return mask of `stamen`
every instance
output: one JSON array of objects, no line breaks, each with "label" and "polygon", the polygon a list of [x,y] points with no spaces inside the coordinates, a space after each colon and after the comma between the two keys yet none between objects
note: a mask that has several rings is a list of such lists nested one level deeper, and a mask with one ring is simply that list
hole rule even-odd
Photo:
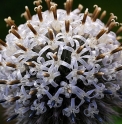
[{"label": "stamen", "polygon": [[30,11],[28,7],[29,6],[25,6],[25,9],[29,20],[31,20],[32,17],[31,16]]},{"label": "stamen", "polygon": [[58,61],[58,58],[56,54],[54,54],[53,57],[55,61]]},{"label": "stamen", "polygon": [[20,82],[20,80],[13,80],[13,81],[6,83],[9,85],[19,84]]},{"label": "stamen", "polygon": [[98,72],[93,75],[96,77],[100,77],[105,74],[102,72]]},{"label": "stamen", "polygon": [[96,13],[98,9],[98,5],[96,5],[92,6],[95,8],[93,12],[92,17],[93,18]]},{"label": "stamen", "polygon": [[84,46],[83,45],[79,47],[76,52],[78,54],[83,50]]},{"label": "stamen", "polygon": [[88,16],[88,8],[87,8],[84,13],[83,19],[82,22],[83,26],[85,24],[87,16]]},{"label": "stamen", "polygon": [[118,67],[114,70],[116,71],[118,71],[122,70],[122,66]]},{"label": "stamen", "polygon": [[27,20],[31,20],[28,18],[27,12],[25,12],[21,14],[21,17],[25,16],[23,17]]},{"label": "stamen", "polygon": [[35,90],[31,90],[29,93],[29,95],[35,95],[37,93],[37,89],[33,89]]},{"label": "stamen", "polygon": [[66,12],[67,10],[67,15],[69,15],[72,9],[73,0],[67,0],[65,4]]},{"label": "stamen", "polygon": [[52,42],[54,39],[53,34],[53,30],[52,29],[48,29],[48,32],[49,38]]},{"label": "stamen", "polygon": [[113,13],[110,13],[110,16],[107,23],[106,22],[106,26],[107,28],[110,24],[112,19],[117,19],[117,15],[116,17]]},{"label": "stamen", "polygon": [[96,59],[97,60],[102,59],[106,56],[103,54],[101,54],[97,56]]},{"label": "stamen", "polygon": [[20,99],[20,96],[15,96],[17,97],[14,97],[9,100],[10,102],[14,102],[19,99]]},{"label": "stamen", "polygon": [[4,46],[5,47],[7,47],[7,45],[4,41],[0,39],[0,44]]},{"label": "stamen", "polygon": [[21,37],[15,29],[15,27],[13,26],[11,26],[11,30],[10,28],[9,33],[11,33],[17,37],[19,39],[21,39]]},{"label": "stamen", "polygon": [[103,93],[106,94],[111,95],[112,93],[112,91],[110,90],[104,90]]},{"label": "stamen", "polygon": [[119,47],[117,48],[113,50],[112,50],[110,54],[113,54],[122,50],[122,47]]},{"label": "stamen", "polygon": [[7,26],[11,26],[14,25],[14,27],[17,31],[18,29],[15,23],[14,24],[14,20],[12,20],[12,19],[9,15],[9,17],[4,19],[4,20],[7,24]]},{"label": "stamen", "polygon": [[37,111],[38,110],[33,110],[29,116],[29,118],[30,118],[34,117]]},{"label": "stamen", "polygon": [[26,48],[22,45],[18,43],[16,43],[17,46],[24,51],[27,51],[27,48]]},{"label": "stamen", "polygon": [[70,21],[69,20],[65,20],[65,27],[66,33],[69,33],[70,23]]},{"label": "stamen", "polygon": [[119,25],[121,25],[119,29],[116,31],[116,35],[117,35],[122,32],[122,24]]},{"label": "stamen", "polygon": [[34,67],[37,65],[33,64],[35,63],[29,62],[24,63],[29,66]]},{"label": "stamen", "polygon": [[54,99],[51,103],[51,105],[53,108],[56,102]]},{"label": "stamen", "polygon": [[94,116],[99,122],[103,122],[102,118],[97,114],[94,114]]},{"label": "stamen", "polygon": [[50,75],[50,74],[46,72],[46,73],[43,74],[44,77],[49,77]]},{"label": "stamen", "polygon": [[71,94],[72,92],[70,88],[69,89],[68,87],[67,92]]},{"label": "stamen", "polygon": [[3,99],[1,101],[0,99],[0,103],[3,103],[7,101],[8,100]]},{"label": "stamen", "polygon": [[42,0],[37,0],[32,3],[38,7],[42,2]]},{"label": "stamen", "polygon": [[0,61],[0,66],[2,66],[2,63]]},{"label": "stamen", "polygon": [[89,98],[85,96],[84,99],[86,104],[87,102],[89,104],[90,103],[90,99]]},{"label": "stamen", "polygon": [[37,32],[30,23],[31,22],[27,21],[27,25],[31,31],[32,31],[34,35],[37,35]]},{"label": "stamen", "polygon": [[98,39],[108,30],[103,29],[97,34],[96,39]]},{"label": "stamen", "polygon": [[19,114],[14,114],[16,115],[13,115],[7,119],[7,123],[8,122],[15,119],[15,117],[16,119]]},{"label": "stamen", "polygon": [[79,4],[78,7],[78,8],[80,11],[80,13],[83,9],[83,5]]},{"label": "stamen", "polygon": [[7,61],[6,66],[8,66],[14,68],[16,68],[16,65],[12,63],[8,62]]},{"label": "stamen", "polygon": [[5,80],[0,80],[0,84],[6,84],[8,82]]},{"label": "stamen", "polygon": [[72,123],[75,124],[75,116],[73,112],[72,112],[70,116]]},{"label": "stamen", "polygon": [[40,4],[39,6],[34,8],[35,12],[36,11],[38,15],[38,17],[41,23],[43,21],[42,12],[42,6]]},{"label": "stamen", "polygon": [[54,5],[50,7],[52,8],[50,8],[53,13],[54,19],[57,20],[57,4]]},{"label": "stamen", "polygon": [[94,22],[95,22],[100,13],[101,9],[99,6],[98,8],[92,19],[93,21]]},{"label": "stamen", "polygon": [[117,41],[122,40],[122,36],[117,36],[116,39],[119,40]]},{"label": "stamen", "polygon": [[106,15],[106,11],[103,11],[100,17],[100,20],[103,20],[104,19]]},{"label": "stamen", "polygon": [[114,21],[116,20],[111,20],[111,22],[108,27],[108,31],[105,33],[109,33],[114,27],[119,25],[119,23],[117,22]]},{"label": "stamen", "polygon": [[82,75],[84,72],[85,71],[79,70],[77,71],[77,75]]},{"label": "stamen", "polygon": [[51,3],[50,5],[51,0],[45,0],[46,3],[48,7],[49,12],[50,11]]}]

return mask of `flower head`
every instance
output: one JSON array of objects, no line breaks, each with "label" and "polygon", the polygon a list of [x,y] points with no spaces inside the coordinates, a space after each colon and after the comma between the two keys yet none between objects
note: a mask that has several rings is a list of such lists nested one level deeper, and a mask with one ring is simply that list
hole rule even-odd
[{"label": "flower head", "polygon": [[84,13],[81,13],[83,6],[79,4],[78,8],[72,11],[73,0],[67,0],[65,4],[65,10],[61,9],[57,9],[57,4],[49,0],[45,0],[48,7],[47,11],[42,12],[41,0],[37,0],[33,2],[36,6],[34,10],[38,14],[31,16],[28,6],[25,6],[25,12],[21,15],[26,18],[27,22],[17,27],[11,17],[6,18],[5,21],[11,28],[8,35],[6,37],[6,43],[0,40],[0,102],[8,111],[8,113],[12,113],[6,121],[10,121],[16,118],[18,119],[17,123],[20,124],[40,124],[44,123],[49,124],[63,124],[67,123],[78,124],[82,123],[85,124],[110,123],[110,116],[117,114],[111,106],[121,107],[122,95],[121,88],[122,90],[122,77],[121,79],[122,71],[122,47],[118,39],[121,38],[117,35],[122,31],[121,25],[115,34],[111,29],[120,24],[114,20],[117,18],[112,13],[106,25],[102,21],[106,14],[104,10],[99,19],[98,17],[102,9],[96,5],[93,13],[89,13],[87,8]]}]

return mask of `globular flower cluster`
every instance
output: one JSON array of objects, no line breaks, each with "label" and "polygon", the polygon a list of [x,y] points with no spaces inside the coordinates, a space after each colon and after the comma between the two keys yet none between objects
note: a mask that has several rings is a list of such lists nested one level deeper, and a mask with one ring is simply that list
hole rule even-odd
[{"label": "globular flower cluster", "polygon": [[6,37],[6,43],[0,40],[0,102],[4,107],[8,109],[7,113],[10,113],[7,121],[10,121],[16,118],[18,119],[17,123],[20,124],[60,124],[94,124],[103,123],[111,121],[110,116],[117,114],[113,109],[113,106],[117,107],[121,107],[122,99],[122,94],[121,90],[122,86],[122,47],[118,40],[121,37],[117,35],[122,31],[121,26],[115,33],[110,30],[120,23],[115,22],[116,17],[112,13],[106,25],[102,21],[106,14],[104,10],[99,19],[98,18],[101,8],[96,5],[93,13],[89,13],[87,8],[84,13],[81,13],[83,6],[79,4],[78,8],[72,11],[72,0],[67,0],[65,4],[65,10],[61,9],[57,9],[57,5],[49,0],[46,0],[49,10],[42,12],[41,0],[38,0],[33,2],[37,7],[34,9],[38,14],[31,16],[30,12],[27,6],[25,7],[26,11],[22,14],[27,20],[26,24],[22,24],[17,27],[11,17],[5,19],[7,25],[11,26],[9,33]]}]

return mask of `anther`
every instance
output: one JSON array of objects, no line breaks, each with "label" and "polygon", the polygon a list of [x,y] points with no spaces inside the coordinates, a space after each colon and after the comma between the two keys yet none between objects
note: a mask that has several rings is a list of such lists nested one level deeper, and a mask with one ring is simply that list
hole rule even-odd
[{"label": "anther", "polygon": [[97,60],[102,59],[106,56],[103,54],[101,54],[97,56],[96,59]]},{"label": "anther", "polygon": [[94,113],[94,117],[100,122],[102,122],[103,121],[101,117],[99,115]]},{"label": "anther", "polygon": [[7,119],[7,122],[11,121],[12,120],[13,120],[18,117],[19,114],[14,114],[16,115],[13,115]]},{"label": "anther", "polygon": [[70,25],[70,21],[69,20],[65,20],[65,27],[66,33],[69,33]]},{"label": "anther", "polygon": [[67,92],[71,94],[72,92],[73,91],[69,88],[68,87]]},{"label": "anther", "polygon": [[7,61],[6,66],[8,66],[14,68],[16,68],[16,65],[12,63],[8,62]]},{"label": "anther", "polygon": [[25,6],[25,9],[29,20],[31,20],[32,17],[31,16],[30,11],[28,7],[29,6]]},{"label": "anther", "polygon": [[110,52],[110,54],[113,54],[122,50],[122,47],[119,47],[115,49]]},{"label": "anther", "polygon": [[0,84],[6,84],[8,82],[5,80],[0,80]]},{"label": "anther", "polygon": [[100,77],[104,75],[104,73],[102,72],[98,72],[93,75],[96,77]]},{"label": "anther", "polygon": [[49,28],[48,31],[49,38],[52,42],[54,39],[53,34],[53,30]]},{"label": "anther", "polygon": [[73,112],[72,112],[70,116],[72,123],[75,123],[75,116]]},{"label": "anther", "polygon": [[37,65],[33,64],[35,63],[29,62],[24,63],[29,66],[34,67]]},{"label": "anther", "polygon": [[3,99],[1,101],[0,99],[0,103],[3,103],[7,101],[8,100]]},{"label": "anther", "polygon": [[114,70],[116,71],[118,71],[122,70],[122,66],[118,67]]},{"label": "anther", "polygon": [[73,0],[67,0],[65,4],[65,8],[66,8],[67,15],[69,15],[72,9]]},{"label": "anther", "polygon": [[12,33],[14,35],[19,39],[21,39],[21,37],[15,29],[14,25],[10,27],[12,28],[9,30],[9,33]]},{"label": "anther", "polygon": [[77,71],[77,75],[82,75],[84,72],[85,71],[79,70]]},{"label": "anther", "polygon": [[27,25],[31,31],[32,31],[34,35],[37,35],[37,32],[30,23],[31,22],[27,21]]},{"label": "anther", "polygon": [[41,23],[43,21],[42,12],[42,6],[40,4],[39,6],[34,8],[35,12],[36,11],[38,15],[38,17]]},{"label": "anther", "polygon": [[53,57],[55,61],[58,61],[58,58],[56,54],[54,54]]},{"label": "anther", "polygon": [[56,102],[54,99],[51,103],[51,105],[53,108]]},{"label": "anther", "polygon": [[93,21],[94,22],[95,22],[100,13],[101,9],[102,8],[98,7],[97,10],[92,19]]},{"label": "anther", "polygon": [[88,97],[84,96],[85,103],[90,103],[90,99]]},{"label": "anther", "polygon": [[0,61],[0,66],[2,66],[2,63]]},{"label": "anther", "polygon": [[104,89],[103,94],[105,94],[108,95],[106,94],[111,95],[112,93],[112,91],[110,90],[105,90]]},{"label": "anther", "polygon": [[122,36],[118,36],[117,35],[116,40],[120,41],[118,40],[122,40]]},{"label": "anther", "polygon": [[79,4],[78,7],[78,8],[80,11],[80,13],[83,9],[83,5]]},{"label": "anther", "polygon": [[15,44],[21,49],[26,52],[27,50],[27,48],[26,48],[22,45],[18,43]]},{"label": "anther", "polygon": [[51,3],[50,5],[51,0],[45,0],[46,3],[49,11],[50,11]]},{"label": "anther", "polygon": [[34,117],[37,111],[38,110],[33,110],[29,116],[29,118],[30,118]]},{"label": "anther", "polygon": [[98,9],[98,5],[94,5],[93,7],[95,8],[92,14],[92,19],[96,13]]},{"label": "anther", "polygon": [[57,20],[57,4],[54,5],[50,7],[52,8],[50,8],[53,13],[54,19]]},{"label": "anther", "polygon": [[20,96],[15,96],[17,97],[14,97],[9,100],[10,102],[14,102],[19,99],[20,99]]},{"label": "anther", "polygon": [[39,6],[42,2],[42,0],[37,0],[33,2],[34,5]]},{"label": "anther", "polygon": [[7,26],[11,26],[14,25],[14,27],[17,31],[18,29],[14,21],[15,20],[11,20],[13,19],[9,16],[9,17],[4,19],[4,20],[7,24]]},{"label": "anther", "polygon": [[37,89],[34,89],[30,91],[29,94],[30,95],[35,95],[37,93]]},{"label": "anther", "polygon": [[7,45],[4,41],[0,39],[0,44],[5,47],[7,47]]},{"label": "anther", "polygon": [[113,13],[110,13],[110,16],[107,23],[106,22],[106,26],[107,28],[110,24],[112,19],[117,19],[117,15],[116,17]]},{"label": "anther", "polygon": [[83,20],[82,19],[82,24],[85,24],[87,16],[88,16],[88,8],[87,8],[84,13]]},{"label": "anther", "polygon": [[83,50],[84,46],[83,45],[79,47],[76,52],[78,54]]},{"label": "anther", "polygon": [[46,72],[42,75],[45,77],[49,77],[50,75],[50,74]]},{"label": "anther", "polygon": [[106,15],[106,11],[103,11],[100,17],[100,20],[103,20],[104,19]]},{"label": "anther", "polygon": [[119,25],[121,25],[117,31],[116,30],[116,35],[117,35],[122,32],[122,24]]},{"label": "anther", "polygon": [[97,34],[96,39],[98,39],[108,30],[103,29]]},{"label": "anther", "polygon": [[105,33],[109,33],[114,27],[119,25],[119,23],[117,22],[114,21],[116,20],[111,20],[111,22],[108,27],[108,31]]},{"label": "anther", "polygon": [[13,81],[6,83],[9,85],[19,84],[20,82],[20,80],[13,80]]}]

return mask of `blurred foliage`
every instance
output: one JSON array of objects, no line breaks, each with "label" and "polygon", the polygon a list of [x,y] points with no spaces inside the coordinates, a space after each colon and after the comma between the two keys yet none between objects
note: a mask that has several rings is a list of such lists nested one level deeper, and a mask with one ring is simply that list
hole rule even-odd
[{"label": "blurred foliage", "polygon": [[[33,2],[33,0],[0,0],[0,38],[4,40],[5,40],[6,33],[7,34],[10,27],[7,28],[5,27],[6,25],[4,21],[4,18],[8,18],[6,17],[11,16],[13,20],[14,19],[16,24],[18,25],[25,22],[25,19],[20,17],[21,13],[22,13],[26,10],[23,8],[27,5],[29,7],[32,14],[33,15],[35,13],[33,7],[34,7]],[[74,0],[73,7],[74,10],[78,5],[79,3],[83,5],[84,7],[83,11],[86,9],[84,8],[89,8],[89,12],[93,12],[94,9],[93,6],[94,5],[96,4],[102,8],[102,10],[106,10],[107,11],[107,15],[105,19],[104,18],[104,22],[107,22],[107,18],[108,19],[110,14],[108,14],[113,12],[118,18],[117,22],[122,22],[122,4],[122,0]],[[6,124],[5,118],[3,116],[3,108],[0,112],[0,120],[1,120],[0,124]],[[63,8],[63,2],[64,4],[65,0],[52,0],[57,3],[58,3],[58,8]],[[120,118],[119,119],[115,119],[117,120],[115,124],[122,124],[122,122]],[[44,0],[43,1],[42,6],[43,4],[43,10],[46,10],[47,8],[46,4],[45,4]],[[11,124],[13,123],[8,123]]]}]

